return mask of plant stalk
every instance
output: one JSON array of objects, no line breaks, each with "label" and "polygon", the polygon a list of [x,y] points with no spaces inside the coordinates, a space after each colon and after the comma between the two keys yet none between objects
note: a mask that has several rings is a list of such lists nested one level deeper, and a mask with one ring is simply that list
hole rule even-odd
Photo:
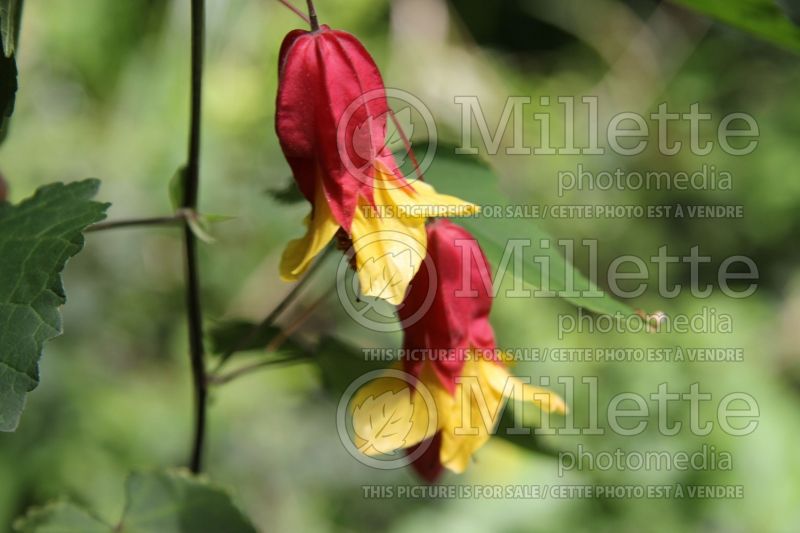
[{"label": "plant stalk", "polygon": [[[202,314],[197,248],[197,239],[186,220],[183,225],[186,281],[186,302],[190,355],[194,397],[194,429],[189,467],[194,474],[201,472],[206,429],[207,409],[207,385],[205,371]],[[195,210],[198,204],[202,89],[205,24],[205,0],[191,0],[191,90],[189,145],[184,185],[184,195],[182,205],[184,209]]]},{"label": "plant stalk", "polygon": [[307,0],[308,14],[310,25],[312,31],[318,31],[320,28],[317,16],[314,5],[312,0]]}]

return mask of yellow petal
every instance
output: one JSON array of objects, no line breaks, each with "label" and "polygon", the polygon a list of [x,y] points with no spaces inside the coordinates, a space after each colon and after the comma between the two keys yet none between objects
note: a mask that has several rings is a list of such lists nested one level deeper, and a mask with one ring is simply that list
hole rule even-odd
[{"label": "yellow petal", "polygon": [[442,442],[440,460],[445,467],[457,473],[462,473],[470,463],[472,455],[487,442],[501,414],[501,396],[489,384],[480,370],[479,363],[470,357],[465,363],[460,382],[456,387],[453,406],[449,418],[443,419]]},{"label": "yellow petal", "polygon": [[520,402],[527,402],[536,404],[540,409],[551,412],[566,413],[567,406],[561,397],[555,393],[546,389],[530,385],[511,375],[502,363],[481,359],[479,364],[486,381],[497,393]]},{"label": "yellow petal", "polygon": [[307,269],[313,260],[331,240],[340,227],[335,220],[327,203],[321,183],[318,183],[315,195],[315,201],[312,213],[307,216],[304,222],[307,227],[306,233],[302,238],[290,241],[284,251],[280,263],[280,277],[285,281],[296,281]]},{"label": "yellow petal", "polygon": [[387,195],[392,196],[395,203],[405,202],[405,197],[410,196],[412,199],[410,208],[402,209],[399,211],[404,214],[409,211],[408,216],[414,216],[426,218],[453,218],[465,216],[471,216],[480,211],[479,206],[453,196],[439,193],[430,184],[420,181],[416,181],[409,187],[413,187],[413,192],[406,188],[401,189],[387,190]]},{"label": "yellow petal", "polygon": [[351,232],[356,260],[356,267],[362,293],[366,296],[381,298],[395,305],[402,303],[408,286],[426,256],[427,238],[425,227],[426,219],[435,216],[461,216],[477,212],[478,207],[455,197],[436,193],[432,186],[422,182],[415,182],[413,186],[405,184],[379,163],[376,170],[373,198],[375,209],[362,199],[354,216]]},{"label": "yellow petal", "polygon": [[423,219],[410,224],[396,218],[368,218],[356,213],[352,226],[353,248],[356,260],[356,268],[362,294],[373,297],[382,298],[395,305],[402,303],[408,286],[418,270],[426,254],[427,238]]}]

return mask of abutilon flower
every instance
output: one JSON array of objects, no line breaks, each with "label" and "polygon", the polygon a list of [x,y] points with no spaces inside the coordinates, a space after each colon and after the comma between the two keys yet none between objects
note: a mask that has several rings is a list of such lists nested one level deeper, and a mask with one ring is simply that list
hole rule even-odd
[{"label": "abutilon flower", "polygon": [[425,256],[426,240],[425,223],[427,218],[440,215],[443,209],[452,215],[456,211],[465,215],[475,212],[478,207],[451,196],[439,194],[429,185],[420,181],[410,183],[403,177],[386,142],[386,121],[390,111],[383,82],[376,64],[359,41],[350,34],[324,26],[314,31],[294,30],[285,37],[280,51],[276,122],[276,129],[280,144],[300,190],[313,207],[306,220],[307,231],[304,237],[290,242],[284,252],[280,264],[281,278],[294,282],[308,267],[316,255],[342,230],[353,244],[355,265],[363,293],[399,304]]},{"label": "abutilon flower", "polygon": [[[492,301],[489,265],[477,242],[469,232],[446,220],[438,220],[427,226],[429,259],[413,280],[399,312],[404,328],[402,369],[418,381],[412,385],[399,380],[380,377],[368,383],[358,391],[351,402],[357,447],[369,455],[403,449],[415,458],[412,465],[426,480],[435,481],[444,467],[457,473],[465,471],[472,456],[489,438],[504,398],[535,403],[545,411],[565,413],[566,405],[556,393],[528,385],[510,375],[496,348],[493,330],[489,322]],[[380,397],[389,398],[394,420],[408,420],[407,431],[392,431],[390,435],[377,434],[382,427],[375,423],[387,408],[385,402],[368,401]],[[428,390],[435,403],[435,414],[417,389],[418,385]],[[428,294],[432,285],[436,291],[431,300]],[[362,412],[355,416],[360,405]],[[431,425],[432,414],[436,423]]]}]

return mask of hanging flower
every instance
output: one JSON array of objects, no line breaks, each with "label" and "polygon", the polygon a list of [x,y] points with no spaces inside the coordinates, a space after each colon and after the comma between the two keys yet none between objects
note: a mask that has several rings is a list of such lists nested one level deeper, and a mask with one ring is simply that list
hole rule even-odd
[{"label": "hanging flower", "polygon": [[301,192],[311,204],[311,212],[305,220],[306,235],[288,244],[281,259],[280,272],[284,280],[295,281],[341,229],[353,243],[355,265],[363,293],[399,304],[425,256],[426,242],[425,222],[429,217],[468,215],[476,211],[478,207],[451,196],[439,194],[429,185],[418,180],[413,183],[406,181],[386,143],[386,121],[390,112],[381,75],[373,60],[358,40],[350,34],[323,26],[315,31],[294,30],[286,36],[280,51],[276,128],[282,149]]},{"label": "hanging flower", "polygon": [[[438,220],[428,227],[429,265],[419,270],[399,311],[404,328],[402,369],[417,381],[410,384],[397,379],[379,378],[368,383],[357,392],[350,405],[360,412],[354,418],[357,446],[367,454],[387,453],[398,448],[417,456],[412,466],[426,479],[433,482],[445,467],[459,474],[466,469],[472,456],[489,438],[499,418],[500,410],[506,400],[533,403],[548,412],[565,412],[567,406],[555,393],[529,385],[510,375],[497,350],[489,317],[492,302],[489,264],[475,239],[465,230],[445,220]],[[382,427],[373,423],[387,410],[385,402],[368,401],[380,397],[391,399],[392,420],[407,420],[406,431],[394,431],[389,435],[374,435]],[[435,406],[428,405],[418,388],[428,390]],[[432,286],[435,291],[432,300],[427,292]],[[425,450],[415,454],[420,447]]]}]

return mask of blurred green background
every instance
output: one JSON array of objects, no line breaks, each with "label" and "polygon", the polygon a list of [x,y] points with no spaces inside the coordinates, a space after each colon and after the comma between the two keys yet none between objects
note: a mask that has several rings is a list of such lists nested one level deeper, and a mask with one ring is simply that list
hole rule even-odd
[{"label": "blurred green background", "polygon": [[[665,243],[673,255],[686,254],[696,245],[715,260],[700,279],[716,285],[716,265],[727,256],[748,255],[761,271],[757,294],[738,301],[716,293],[702,301],[684,291],[676,300],[659,299],[654,271],[648,292],[631,305],[674,315],[710,307],[733,318],[733,334],[581,334],[558,340],[557,317],[574,310],[561,300],[497,298],[492,315],[500,347],[732,347],[745,349],[743,363],[519,363],[516,373],[533,376],[599,376],[601,399],[623,391],[652,394],[663,381],[680,393],[696,382],[717,401],[728,392],[745,391],[758,399],[759,428],[749,437],[730,437],[717,430],[707,437],[658,435],[654,412],[648,430],[638,437],[539,437],[550,449],[574,451],[579,442],[590,450],[699,450],[705,443],[733,454],[732,471],[581,471],[559,478],[556,461],[495,438],[477,454],[475,464],[462,476],[446,475],[443,484],[743,484],[745,499],[377,500],[364,499],[362,485],[417,483],[410,471],[376,471],[351,458],[338,440],[334,419],[337,398],[325,392],[317,368],[305,364],[257,373],[213,391],[207,461],[210,478],[230,488],[241,505],[263,531],[720,531],[797,531],[800,527],[800,413],[800,274],[797,239],[800,222],[800,101],[800,65],[795,55],[675,7],[650,1],[432,0],[318,0],[320,21],[356,34],[378,61],[388,85],[413,92],[430,107],[444,136],[456,140],[462,112],[453,97],[478,94],[492,124],[509,95],[538,96],[599,95],[602,117],[621,111],[649,113],[662,101],[680,113],[696,102],[716,118],[733,111],[753,114],[761,130],[759,149],[747,157],[732,157],[718,150],[699,158],[685,150],[667,159],[651,149],[639,157],[487,156],[519,204],[719,204],[744,206],[744,219],[548,220],[541,224],[557,237],[600,239],[600,272],[618,254],[651,257]],[[122,481],[130,470],[168,467],[185,461],[191,424],[191,399],[183,308],[181,242],[178,232],[168,228],[123,230],[88,235],[86,250],[67,266],[64,335],[46,346],[40,387],[31,394],[18,432],[0,435],[0,524],[9,524],[29,507],[64,495],[115,521],[123,505]],[[113,202],[110,219],[163,215],[171,210],[166,185],[185,157],[188,116],[188,3],[163,0],[50,0],[25,4],[19,54],[20,88],[9,137],[0,150],[0,168],[17,202],[47,182],[97,177],[103,181],[100,200]],[[304,24],[275,1],[209,0],[202,158],[201,210],[237,218],[215,227],[216,244],[202,246],[203,297],[207,322],[228,318],[261,319],[290,288],[277,279],[277,262],[286,240],[298,236],[306,205],[281,206],[266,191],[284,186],[289,175],[273,130],[277,51],[284,33]],[[556,174],[581,164],[592,169],[696,171],[705,163],[733,173],[732,191],[572,191],[559,198]],[[327,311],[313,316],[303,335],[332,333],[359,346],[399,346],[399,335],[374,335],[353,324],[331,297]],[[585,388],[580,387],[573,407],[577,420],[585,420]],[[689,283],[688,265],[671,269],[673,282]],[[527,121],[526,143],[538,145],[537,123]],[[553,144],[559,146],[563,124],[554,113]],[[330,277],[310,289],[309,294],[329,290]],[[675,409],[673,419],[688,422],[688,409]],[[688,142],[686,129],[676,129],[673,138]],[[584,250],[575,259],[584,271]]]}]

